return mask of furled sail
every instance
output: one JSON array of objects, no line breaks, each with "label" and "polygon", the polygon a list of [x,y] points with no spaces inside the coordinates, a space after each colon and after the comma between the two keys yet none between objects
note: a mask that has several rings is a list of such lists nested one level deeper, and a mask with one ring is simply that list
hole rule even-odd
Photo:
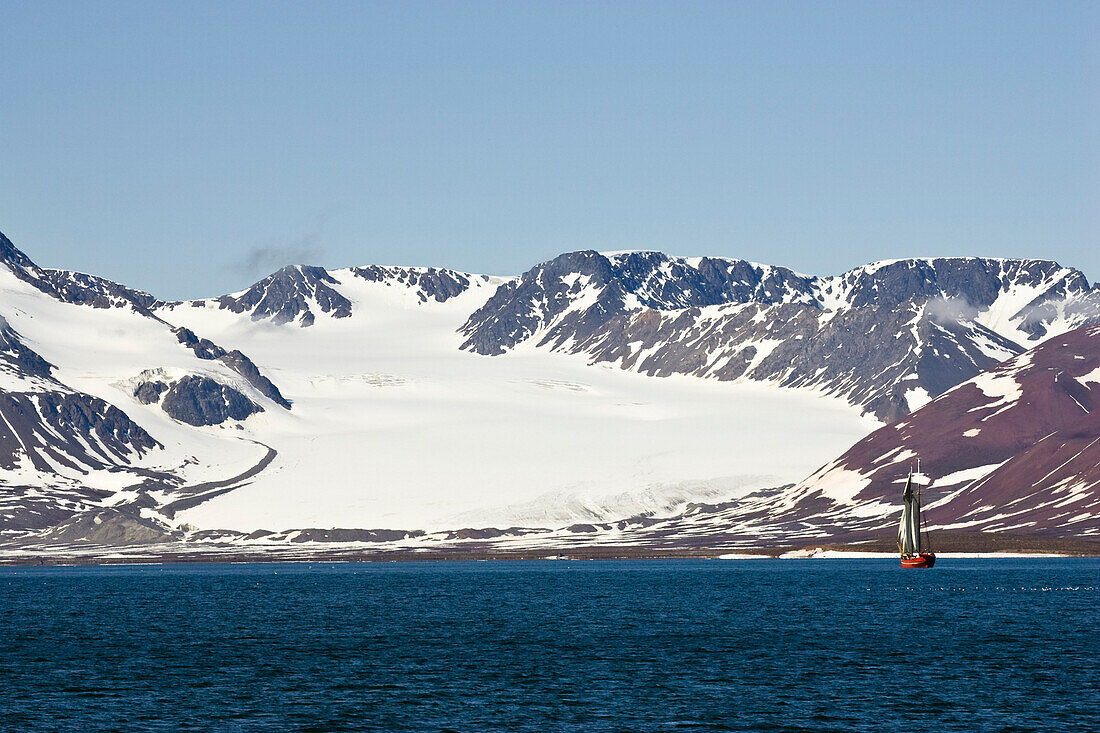
[{"label": "furled sail", "polygon": [[902,512],[899,533],[899,546],[903,555],[914,555],[920,553],[920,506],[912,485],[912,474],[907,480],[903,496],[904,506]]}]

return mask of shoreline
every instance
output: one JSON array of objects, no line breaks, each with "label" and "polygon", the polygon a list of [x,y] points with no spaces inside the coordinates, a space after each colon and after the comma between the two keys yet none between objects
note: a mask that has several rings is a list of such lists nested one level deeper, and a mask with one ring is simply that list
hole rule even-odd
[{"label": "shoreline", "polygon": [[[863,541],[802,543],[768,547],[734,546],[659,547],[639,545],[588,545],[569,547],[514,547],[486,542],[430,548],[420,547],[327,543],[303,543],[297,546],[277,545],[244,547],[227,545],[198,547],[182,545],[114,546],[0,546],[0,566],[32,567],[37,566],[209,564],[274,563],[395,562],[605,560],[774,560],[891,559],[899,556],[884,538]],[[936,538],[934,552],[943,559],[993,559],[1079,557],[1100,557],[1100,541],[1089,538],[1053,538],[985,533],[959,533]]]},{"label": "shoreline", "polygon": [[[41,548],[0,548],[0,566],[14,567],[81,566],[206,565],[276,564],[282,562],[426,562],[490,561],[497,562],[612,560],[887,560],[898,558],[898,553],[856,545],[813,544],[796,547],[738,548],[713,548],[591,547],[520,549],[477,547],[431,549],[336,547],[216,548],[199,551],[194,548],[180,549],[106,548],[59,548],[52,552]],[[1063,543],[1044,543],[1045,547],[953,548],[936,551],[937,557],[945,559],[1002,559],[1100,557],[1100,542],[1088,540],[1074,540]]]},{"label": "shoreline", "polygon": [[[390,558],[372,556],[364,557],[321,557],[307,558],[263,557],[233,558],[209,557],[201,559],[161,556],[145,558],[40,558],[35,561],[0,559],[0,568],[43,568],[112,567],[116,568],[164,566],[255,565],[347,564],[492,563],[647,561],[687,561],[710,560],[720,562],[743,561],[770,561],[780,563],[796,561],[892,560],[894,556],[887,557],[874,553],[853,553],[818,554],[809,556],[788,557],[743,554],[710,556],[645,556],[591,557],[572,556],[554,557],[441,557],[437,556]],[[1083,555],[1040,553],[1007,553],[955,553],[936,555],[943,560],[1069,559],[1100,558],[1100,555]]]}]

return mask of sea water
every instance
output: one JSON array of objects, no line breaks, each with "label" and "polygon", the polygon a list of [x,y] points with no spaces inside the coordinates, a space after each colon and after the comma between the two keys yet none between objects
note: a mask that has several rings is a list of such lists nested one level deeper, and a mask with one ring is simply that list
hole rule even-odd
[{"label": "sea water", "polygon": [[1100,731],[1100,563],[1097,559],[942,559],[933,570],[902,570],[896,560],[593,561],[199,565],[55,568],[0,568],[0,728],[15,731],[345,731],[710,731],[715,730]]}]

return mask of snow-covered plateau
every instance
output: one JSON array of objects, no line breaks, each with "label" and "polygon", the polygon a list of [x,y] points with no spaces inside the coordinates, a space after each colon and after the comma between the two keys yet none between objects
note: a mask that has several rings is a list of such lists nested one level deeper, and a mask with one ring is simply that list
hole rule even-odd
[{"label": "snow-covered plateau", "polygon": [[[219,343],[231,344],[251,356],[294,404],[292,412],[269,411],[244,421],[242,434],[277,449],[279,456],[261,480],[181,513],[180,519],[199,526],[243,529],[340,526],[433,529],[473,526],[560,526],[580,521],[605,521],[650,511],[666,512],[681,504],[794,481],[877,425],[843,401],[767,385],[715,383],[684,376],[662,380],[590,364],[582,357],[525,347],[496,358],[460,351],[460,327],[494,290],[497,280],[484,281],[446,302],[420,301],[404,287],[359,280],[344,270],[330,273],[352,305],[353,318],[336,319],[320,315],[311,328],[296,328],[248,319],[213,306],[175,308],[165,316]],[[796,455],[783,448],[794,439],[801,447]]]}]

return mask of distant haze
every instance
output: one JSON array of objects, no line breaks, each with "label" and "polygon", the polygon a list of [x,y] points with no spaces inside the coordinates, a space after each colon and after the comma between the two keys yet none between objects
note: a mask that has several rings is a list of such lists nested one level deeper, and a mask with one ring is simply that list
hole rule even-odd
[{"label": "distant haze", "polygon": [[881,258],[952,255],[1051,258],[1100,279],[1100,52],[1100,5],[1093,3],[777,3],[771,2],[338,3],[6,3],[0,6],[0,138],[0,229],[41,265],[93,272],[167,298],[202,297],[237,290],[284,264],[431,264],[494,274],[514,274],[564,251],[643,249],[744,258],[826,275]]}]

